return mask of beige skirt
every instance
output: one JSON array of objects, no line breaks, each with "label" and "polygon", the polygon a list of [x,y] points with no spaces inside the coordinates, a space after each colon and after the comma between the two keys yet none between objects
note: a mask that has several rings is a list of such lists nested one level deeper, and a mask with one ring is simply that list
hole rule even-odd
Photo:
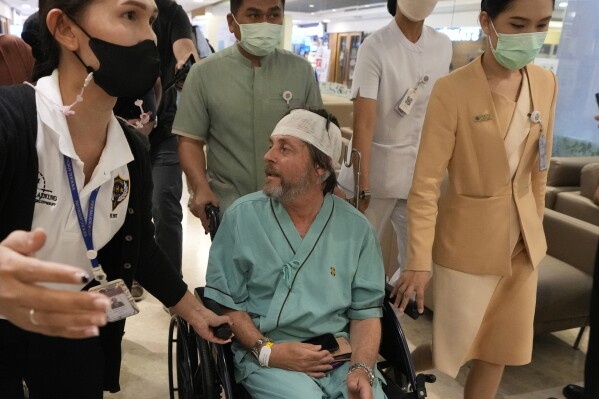
[{"label": "beige skirt", "polygon": [[537,270],[533,268],[526,252],[522,246],[512,258],[512,275],[506,277],[468,274],[434,264],[434,288],[433,344],[432,349],[435,368],[455,378],[461,366],[471,359],[479,359],[493,364],[510,365],[522,365],[530,362],[532,353],[534,311],[536,302]]}]

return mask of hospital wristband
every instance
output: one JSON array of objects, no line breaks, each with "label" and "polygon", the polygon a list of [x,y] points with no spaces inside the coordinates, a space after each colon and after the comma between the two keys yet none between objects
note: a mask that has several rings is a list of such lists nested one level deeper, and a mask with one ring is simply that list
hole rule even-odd
[{"label": "hospital wristband", "polygon": [[264,367],[269,367],[269,360],[271,353],[271,349],[274,344],[273,342],[268,342],[261,347],[258,359],[259,364]]},{"label": "hospital wristband", "polygon": [[259,356],[261,348],[267,343],[273,341],[269,338],[267,337],[263,337],[259,339],[258,339],[254,346],[252,347],[251,351],[252,355],[257,359],[255,360],[259,360]]}]

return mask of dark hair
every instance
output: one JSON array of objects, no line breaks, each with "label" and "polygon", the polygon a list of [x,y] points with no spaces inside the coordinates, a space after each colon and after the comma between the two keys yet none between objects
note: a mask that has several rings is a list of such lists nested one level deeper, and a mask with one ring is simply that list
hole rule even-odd
[{"label": "dark hair", "polygon": [[[515,0],[481,0],[481,11],[486,11],[489,15],[492,21],[499,15],[510,8],[512,4]],[[554,9],[555,6],[555,0],[551,0]]]},{"label": "dark hair", "polygon": [[43,60],[43,54],[41,50],[40,39],[40,32],[39,13],[40,12],[36,11],[27,18],[23,25],[23,29],[21,35],[22,39],[31,47],[33,56],[36,60],[36,64]]},{"label": "dark hair", "polygon": [[[308,144],[309,151],[313,162],[324,169],[329,172],[329,175],[324,182],[323,194],[332,193],[337,185],[337,179],[333,164],[336,160],[331,161],[330,157],[317,148],[313,144]],[[329,113],[324,109],[308,108],[308,110],[321,116],[327,120],[325,127],[328,132],[331,122],[340,128],[339,122],[334,115]]]},{"label": "dark hair", "polygon": [[[240,8],[243,3],[244,0],[230,0],[230,12],[234,15],[236,15]],[[281,0],[281,2],[284,9],[285,6],[285,0]]]},{"label": "dark hair", "polygon": [[39,0],[39,41],[41,49],[40,52],[42,60],[38,60],[34,71],[33,78],[35,80],[51,74],[54,69],[58,67],[59,61],[60,49],[52,34],[50,32],[46,24],[46,19],[50,10],[57,8],[62,10],[64,14],[74,18],[78,17],[92,2],[84,0]]},{"label": "dark hair", "polygon": [[387,0],[387,8],[389,13],[393,16],[397,15],[396,14],[397,8],[397,0]]}]

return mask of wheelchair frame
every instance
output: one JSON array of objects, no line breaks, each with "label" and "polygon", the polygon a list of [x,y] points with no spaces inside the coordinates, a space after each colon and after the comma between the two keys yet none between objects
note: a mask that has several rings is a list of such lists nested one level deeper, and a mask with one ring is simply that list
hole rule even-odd
[{"label": "wheelchair frame", "polygon": [[[197,335],[191,326],[176,314],[171,320],[169,328],[168,366],[169,372],[169,393],[171,399],[175,399],[176,392],[179,399],[251,399],[243,387],[235,382],[233,370],[234,366],[231,344],[222,345],[210,343]],[[382,336],[379,353],[385,360],[376,364],[388,383],[383,388],[388,399],[424,399],[427,395],[425,383],[435,383],[436,377],[431,374],[416,374],[407,342],[399,321],[396,316],[390,298],[391,287],[387,284],[385,299],[383,305],[383,316],[381,320]],[[195,296],[203,302],[205,306],[217,314],[223,314],[219,304],[203,296],[204,287],[197,287],[194,292]],[[210,205],[205,209],[210,220],[211,236],[212,240],[219,225],[218,209]],[[360,167],[361,155],[357,149],[358,167]],[[350,165],[354,154],[353,151],[350,156]],[[173,366],[176,361],[176,370]]]},{"label": "wheelchair frame", "polygon": [[[177,315],[172,317],[169,332],[169,390],[171,399],[175,399],[178,392],[178,399],[251,399],[243,387],[234,382],[233,367],[233,357],[230,344],[222,345],[211,343],[199,337],[185,321]],[[382,330],[382,338],[379,353],[385,360],[376,364],[387,381],[384,391],[388,399],[422,399],[427,397],[426,384],[435,382],[435,376],[430,374],[416,374],[406,339],[388,296],[389,292],[387,288],[383,307]],[[220,313],[220,306],[215,302],[203,297],[203,286],[195,289],[195,295],[203,301],[205,305],[216,313]],[[177,362],[175,371],[173,361]]]}]

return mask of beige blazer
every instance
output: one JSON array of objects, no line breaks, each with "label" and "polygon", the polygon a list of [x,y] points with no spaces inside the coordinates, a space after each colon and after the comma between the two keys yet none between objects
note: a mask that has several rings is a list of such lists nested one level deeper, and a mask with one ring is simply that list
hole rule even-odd
[{"label": "beige blazer", "polygon": [[[503,140],[490,91],[480,57],[436,82],[428,106],[411,190],[408,199],[408,249],[407,270],[430,270],[432,259],[438,264],[456,270],[476,274],[511,275],[510,226],[511,198],[514,196],[525,246],[531,261],[535,267],[545,255],[547,248],[542,223],[547,170],[539,171],[539,138],[541,134],[541,124],[532,123],[519,166],[512,181]],[[531,96],[531,111],[540,111],[546,139],[547,167],[552,149],[553,125],[557,91],[557,84],[554,74],[534,65],[528,65],[527,69]],[[448,171],[448,185],[440,199],[440,185]]]}]

